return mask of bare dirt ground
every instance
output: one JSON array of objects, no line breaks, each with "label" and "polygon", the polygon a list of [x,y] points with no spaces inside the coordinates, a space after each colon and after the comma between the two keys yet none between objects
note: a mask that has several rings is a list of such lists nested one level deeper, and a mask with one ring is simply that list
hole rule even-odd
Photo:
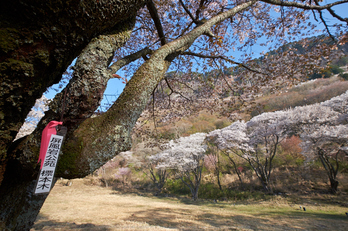
[{"label": "bare dirt ground", "polygon": [[[58,181],[46,201],[31,231],[42,230],[171,230],[336,230],[348,230],[348,218],[345,214],[348,210],[346,202],[329,203],[330,199],[326,199],[313,201],[309,198],[287,198],[275,196],[271,201],[216,202],[200,199],[197,203],[185,198],[178,198],[168,197],[160,198],[133,193],[125,194],[109,188],[86,184],[86,180],[76,178],[70,186],[64,186],[62,181]],[[300,210],[300,206],[306,206],[306,211]]]}]

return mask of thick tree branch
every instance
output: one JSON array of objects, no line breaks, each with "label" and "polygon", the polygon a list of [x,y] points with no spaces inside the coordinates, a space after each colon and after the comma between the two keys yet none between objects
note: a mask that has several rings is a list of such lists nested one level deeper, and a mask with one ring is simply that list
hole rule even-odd
[{"label": "thick tree branch", "polygon": [[192,21],[191,21],[188,26],[184,28],[180,34],[180,35],[177,36],[176,39],[182,37],[185,33],[185,32],[189,30],[189,29],[193,23]]},{"label": "thick tree branch", "polygon": [[279,0],[260,0],[263,2],[270,3],[268,4],[276,5],[292,7],[300,8],[310,10],[310,9],[321,10],[328,9],[334,6],[339,5],[344,3],[348,3],[348,0],[343,0],[328,4],[320,6],[314,5],[309,5],[296,2],[292,2]]},{"label": "thick tree branch", "polygon": [[35,102],[46,91],[48,87],[60,81],[63,73],[69,65],[81,52],[84,47],[95,37],[99,35],[112,33],[118,23],[125,20],[145,4],[145,0],[139,0],[81,1],[46,1],[42,2],[26,0],[19,1],[2,1],[0,9],[1,21],[0,41],[7,41],[0,45],[1,62],[0,75],[1,88],[0,93],[0,183],[2,178],[3,169],[2,165],[8,157],[6,152]]},{"label": "thick tree branch", "polygon": [[[210,27],[247,8],[257,1],[253,1],[241,4],[226,12],[213,17],[201,26],[197,27],[182,37],[176,40],[166,44],[155,51],[145,63],[141,65],[127,84],[124,90],[116,101],[108,111],[97,118],[87,121],[79,127],[79,134],[76,138],[75,142],[81,142],[78,140],[83,140],[84,145],[75,158],[71,161],[70,165],[59,169],[59,173],[63,176],[67,173],[72,177],[80,177],[90,173],[121,151],[129,149],[131,145],[131,130],[142,112],[146,106],[153,91],[165,74],[174,58],[190,47],[196,39],[207,31]],[[93,135],[88,132],[83,132],[86,128],[88,130],[93,129]]]},{"label": "thick tree branch", "polygon": [[158,14],[157,10],[152,0],[148,0],[146,3],[146,5],[153,20],[159,36],[160,41],[162,46],[166,44],[167,43],[165,37],[164,31]]},{"label": "thick tree branch", "polygon": [[152,94],[152,114],[154,125],[154,129],[157,135],[157,128],[155,116],[155,92],[158,86],[158,84],[153,91]]},{"label": "thick tree branch", "polygon": [[[17,143],[12,145],[12,149],[11,154],[15,156],[20,156],[19,160],[23,167],[29,168],[35,166],[38,154],[37,149],[40,143],[41,136],[40,134],[49,121],[54,120],[59,120],[62,112],[65,116],[64,125],[69,129],[65,141],[68,147],[72,142],[75,146],[76,136],[75,132],[77,128],[81,128],[80,126],[83,121],[91,116],[99,106],[108,81],[113,76],[108,69],[109,63],[113,56],[116,49],[123,46],[129,38],[135,22],[135,16],[128,21],[123,22],[115,33],[116,34],[102,35],[92,40],[79,56],[74,67],[73,76],[66,88],[54,98],[50,104],[50,110],[45,113],[45,117],[41,120],[34,132],[29,136]],[[68,150],[63,146],[64,154],[60,159],[60,163],[68,163],[72,155],[77,154],[70,150]],[[72,174],[71,170],[64,173],[67,178],[71,178],[76,172]],[[69,170],[70,164],[64,167]],[[62,111],[64,103],[67,107]],[[79,167],[84,168],[82,163]],[[73,167],[74,163],[72,160],[71,164]],[[66,91],[66,101],[64,100],[65,96]]]},{"label": "thick tree branch", "polygon": [[[75,142],[81,142],[78,140],[83,140],[83,147],[71,162],[69,166],[63,167],[58,170],[62,177],[68,172],[70,177],[80,177],[90,173],[120,152],[129,149],[131,145],[131,130],[142,112],[146,106],[153,91],[165,74],[174,58],[190,47],[195,40],[209,29],[210,27],[243,10],[255,3],[257,1],[251,1],[237,6],[226,12],[213,17],[201,26],[197,27],[182,37],[176,40],[166,44],[155,51],[145,63],[141,65],[127,84],[124,90],[116,101],[107,112],[94,119],[87,121],[79,127],[79,135],[76,136]],[[93,134],[89,132],[92,128]]]},{"label": "thick tree branch", "polygon": [[204,34],[209,32],[211,27],[236,14],[242,11],[255,4],[256,0],[252,0],[238,5],[231,9],[225,12],[219,14],[206,21],[201,25],[195,28],[191,31],[180,38],[169,43],[159,49],[158,51],[161,51],[162,55],[169,56],[173,58],[172,56],[176,56],[180,54],[189,48],[198,37]]}]

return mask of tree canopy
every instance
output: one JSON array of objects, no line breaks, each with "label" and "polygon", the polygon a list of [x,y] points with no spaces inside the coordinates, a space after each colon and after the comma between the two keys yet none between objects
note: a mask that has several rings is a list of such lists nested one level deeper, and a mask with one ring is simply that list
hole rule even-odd
[{"label": "tree canopy", "polygon": [[[270,191],[269,182],[272,170],[272,161],[276,154],[281,141],[294,135],[299,136],[302,141],[301,145],[304,155],[310,160],[319,157],[329,177],[332,191],[336,193],[338,184],[336,177],[338,170],[338,165],[337,156],[340,151],[346,149],[348,127],[346,118],[347,114],[347,105],[346,101],[348,92],[321,103],[299,107],[282,111],[268,112],[254,117],[246,123],[243,121],[237,121],[227,127],[210,132],[207,136],[207,141],[214,144],[221,150],[232,153],[246,160],[254,170],[265,190]],[[332,165],[329,159],[331,157],[336,158],[336,166]]]}]

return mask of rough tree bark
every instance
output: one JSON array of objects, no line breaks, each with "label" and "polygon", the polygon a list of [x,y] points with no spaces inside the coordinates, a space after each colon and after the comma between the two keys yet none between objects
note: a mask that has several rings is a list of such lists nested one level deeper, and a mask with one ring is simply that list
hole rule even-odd
[{"label": "rough tree bark", "polygon": [[98,35],[107,33],[117,28],[119,23],[127,19],[133,14],[144,4],[145,0],[101,0],[97,1],[77,0],[71,0],[67,1],[57,0],[45,2],[37,0],[15,0],[11,1],[1,1],[0,12],[0,118],[0,183],[5,170],[7,151],[28,113],[35,102],[47,88],[61,79],[62,74],[71,62],[92,39]]},{"label": "rough tree bark", "polygon": [[[91,63],[83,60],[80,63],[85,73],[77,72],[83,81],[78,87],[89,81],[96,81],[88,76],[97,76],[96,73],[88,75],[88,71],[92,71],[99,63],[109,63],[116,48],[121,47],[128,38],[136,12],[146,2],[141,0],[81,1],[74,0],[66,1],[23,1],[16,0],[1,2],[0,13],[0,104],[0,223],[0,230],[28,230],[33,223],[45,197],[32,195],[34,183],[38,170],[36,162],[40,139],[40,131],[47,124],[47,120],[43,120],[35,133],[29,137],[13,143],[12,141],[34,103],[50,85],[59,81],[63,73],[71,62],[91,40],[99,35],[89,46],[105,45],[108,52],[105,56],[108,60],[102,60],[94,65],[87,66]],[[72,80],[69,94],[76,100],[89,105],[76,105],[83,113],[76,115],[67,106],[67,112],[71,121],[66,121],[72,132],[88,116],[100,99],[103,91],[96,93],[92,87],[88,88],[86,84],[84,90],[90,94],[84,94],[79,98],[74,98],[78,92],[82,93],[84,88],[74,88]],[[52,105],[53,110],[47,114],[47,119],[59,119],[58,114],[61,114]],[[99,73],[100,80],[104,76]],[[96,90],[104,88],[99,86]],[[102,81],[101,85],[107,85]]]},{"label": "rough tree bark", "polygon": [[[209,33],[210,28],[217,23],[252,5],[255,1],[244,3],[226,12],[214,17],[184,36],[163,46],[159,49],[152,53],[151,57],[137,70],[114,105],[105,113],[99,117],[86,120],[98,106],[107,82],[114,69],[107,70],[114,50],[123,44],[129,35],[132,23],[131,17],[126,19],[122,18],[123,13],[128,13],[140,7],[143,1],[87,1],[94,7],[89,16],[89,20],[94,19],[93,12],[99,9],[96,4],[114,2],[119,3],[121,21],[117,24],[107,25],[113,29],[105,33],[101,33],[97,30],[89,36],[102,34],[91,41],[81,54],[75,67],[74,76],[67,86],[65,118],[64,122],[69,131],[66,137],[63,148],[63,154],[59,161],[57,175],[69,178],[82,177],[92,172],[120,152],[128,149],[132,146],[130,132],[147,103],[154,89],[163,77],[173,59],[188,48],[200,35]],[[53,100],[50,109],[33,134],[15,142],[9,147],[14,136],[1,141],[3,146],[2,165],[6,171],[0,189],[1,198],[0,203],[0,229],[27,230],[32,224],[45,198],[36,196],[32,194],[34,180],[37,174],[38,167],[37,162],[40,139],[40,133],[48,121],[60,118],[64,98],[65,90]],[[25,116],[11,120],[4,111],[5,105],[1,105],[3,114],[1,123],[3,134],[10,133],[10,126],[13,131],[18,131],[13,127],[21,125]],[[16,89],[25,91],[16,102],[17,107],[12,107],[9,114],[23,110],[26,99],[31,105],[29,91],[25,88],[34,89],[29,83],[24,88],[15,84]],[[82,6],[82,15],[89,10],[84,1],[79,1],[77,9]],[[48,84],[43,87],[34,85],[40,94],[45,90]],[[16,91],[11,89],[11,84],[8,84],[8,98]],[[44,79],[44,73],[52,75],[56,72],[45,70],[39,78]],[[17,75],[19,83],[23,82],[23,77],[26,72]],[[11,70],[8,75],[1,78],[9,82]],[[69,62],[65,62],[64,68],[59,69],[62,73],[65,69]],[[59,33],[71,33],[60,28]],[[99,27],[94,25],[90,27],[104,28],[101,21]],[[71,50],[75,51],[76,47],[70,45]],[[37,98],[39,94],[30,93]],[[53,5],[44,9],[50,10]],[[35,74],[31,78],[36,80]],[[78,32],[84,34],[83,30]],[[110,15],[103,16],[109,18]],[[19,50],[24,50],[22,46]],[[90,23],[87,19],[86,23]],[[74,41],[74,38],[69,43]]]}]

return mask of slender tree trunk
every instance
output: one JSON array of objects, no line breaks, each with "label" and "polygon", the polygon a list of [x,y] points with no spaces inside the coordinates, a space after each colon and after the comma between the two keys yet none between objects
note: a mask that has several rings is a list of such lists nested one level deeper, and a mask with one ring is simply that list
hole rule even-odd
[{"label": "slender tree trunk", "polygon": [[216,167],[215,171],[216,173],[218,186],[219,186],[220,191],[222,191],[222,188],[220,180],[220,166],[219,155],[217,152],[217,162],[215,167]]},{"label": "slender tree trunk", "polygon": [[325,151],[321,149],[318,149],[318,155],[321,162],[326,172],[330,182],[330,191],[332,194],[336,194],[339,183],[336,179],[339,167],[338,158],[338,153],[336,153],[335,163],[336,165],[336,169],[334,166],[330,161],[328,156],[327,158]]},{"label": "slender tree trunk", "polygon": [[254,163],[253,165],[251,161],[249,161],[249,163],[252,167],[258,178],[262,186],[265,191],[266,192],[270,192],[270,190],[267,179],[265,172],[264,172],[260,163],[256,163],[257,166],[255,168]]},{"label": "slender tree trunk", "polygon": [[332,194],[336,194],[339,183],[336,179],[330,179],[330,190]]},{"label": "slender tree trunk", "polygon": [[[195,202],[198,198],[198,194],[201,180],[201,175],[203,167],[202,166],[198,166],[197,168],[191,171],[185,171],[184,173],[186,176],[187,181],[185,181],[183,176],[181,174],[180,178],[183,183],[189,188],[192,196],[192,198]],[[193,180],[191,180],[191,173],[193,173]]]},{"label": "slender tree trunk", "polygon": [[225,153],[225,154],[229,159],[232,164],[235,171],[239,179],[241,185],[241,189],[242,189],[244,188],[243,181],[241,177],[241,176],[240,172],[239,172],[235,162],[232,157],[230,157],[228,153]]},{"label": "slender tree trunk", "polygon": [[217,177],[217,181],[219,188],[220,191],[222,191],[222,188],[220,180],[220,172],[217,168],[216,173]]},{"label": "slender tree trunk", "polygon": [[199,187],[198,187],[194,189],[193,194],[193,199],[194,201],[198,200],[198,197]]}]

